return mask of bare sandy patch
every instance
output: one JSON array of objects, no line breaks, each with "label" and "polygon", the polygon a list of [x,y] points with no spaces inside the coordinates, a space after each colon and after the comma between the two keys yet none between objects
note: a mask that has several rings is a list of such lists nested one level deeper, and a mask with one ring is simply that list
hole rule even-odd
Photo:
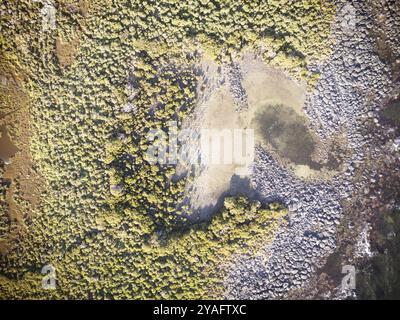
[{"label": "bare sandy patch", "polygon": [[[195,179],[191,196],[191,202],[193,206],[193,210],[200,212],[201,216],[208,215],[209,211],[220,204],[222,205],[221,196],[225,193],[229,191],[232,178],[235,175],[241,174],[244,165],[237,163],[223,164],[226,149],[221,148],[220,158],[221,164],[214,164],[200,165],[198,176]],[[229,132],[233,135],[234,129],[243,129],[247,128],[248,124],[247,114],[239,113],[235,111],[235,106],[228,87],[224,85],[213,93],[208,101],[207,101],[200,107],[203,111],[200,117],[196,119],[197,125],[202,129],[216,130],[219,132]],[[233,148],[244,149],[237,140],[233,140]],[[224,140],[221,137],[221,146]],[[240,142],[245,143],[245,141]]]},{"label": "bare sandy patch", "polygon": [[[307,119],[303,113],[307,89],[307,85],[293,80],[281,70],[274,69],[268,66],[260,59],[251,54],[246,54],[235,64],[235,68],[239,67],[241,74],[240,86],[245,90],[247,107],[238,109],[231,92],[241,92],[231,86],[238,79],[227,79],[229,72],[224,75],[223,70],[230,66],[223,66],[222,73],[212,61],[202,62],[205,81],[200,83],[202,94],[193,117],[186,121],[183,127],[190,128],[222,130],[248,129],[254,130],[255,145],[259,144],[268,150],[284,165],[291,169],[294,174],[303,180],[322,176],[322,165],[314,161],[314,156],[319,142],[313,133],[309,130]],[[249,184],[252,164],[248,163],[249,170],[247,174],[238,175],[238,165],[232,164],[215,164],[199,165],[195,170],[194,181],[188,184],[187,191],[195,218],[206,218],[222,206],[224,197],[239,194],[254,195],[254,191]],[[234,141],[234,147],[239,147],[238,141]],[[211,86],[204,86],[207,82]]]},{"label": "bare sandy patch", "polygon": [[252,54],[248,54],[243,57],[240,64],[244,74],[242,83],[247,93],[251,111],[255,112],[258,109],[262,108],[267,105],[278,105],[280,104],[289,106],[300,115],[303,116],[303,108],[305,103],[307,87],[305,83],[301,84],[293,80],[287,75],[283,71],[272,68],[268,66],[260,59],[254,58]]}]

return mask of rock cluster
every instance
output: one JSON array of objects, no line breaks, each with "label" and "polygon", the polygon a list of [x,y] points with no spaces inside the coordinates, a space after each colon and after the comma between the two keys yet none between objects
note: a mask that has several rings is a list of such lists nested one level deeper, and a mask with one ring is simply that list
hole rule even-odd
[{"label": "rock cluster", "polygon": [[[305,107],[305,112],[309,119],[311,128],[318,134],[322,141],[327,140],[340,130],[346,132],[349,145],[353,155],[346,164],[345,169],[330,181],[309,182],[300,180],[274,160],[266,151],[261,148],[257,150],[257,159],[253,169],[252,183],[260,193],[272,200],[279,200],[287,205],[289,210],[287,227],[280,231],[272,245],[263,253],[270,258],[266,262],[259,258],[240,257],[231,270],[226,280],[226,298],[269,299],[283,297],[292,289],[302,287],[316,270],[322,266],[327,256],[335,251],[336,245],[336,229],[343,216],[343,200],[349,199],[354,191],[368,188],[373,177],[365,177],[365,183],[355,182],[355,167],[361,165],[367,157],[365,150],[368,146],[368,156],[373,158],[381,155],[386,144],[379,146],[372,146],[374,137],[373,133],[365,134],[367,122],[380,126],[378,112],[388,97],[392,97],[398,89],[393,81],[389,64],[383,62],[376,51],[374,39],[369,36],[371,29],[374,25],[366,4],[360,0],[350,2],[339,0],[337,4],[339,8],[346,6],[345,14],[341,15],[340,10],[332,31],[335,40],[332,56],[321,65],[311,66],[321,72],[321,78],[315,90],[309,94]],[[397,34],[388,32],[386,36],[393,42],[399,42]],[[398,140],[392,139],[392,152],[398,152]],[[385,23],[399,24],[399,20],[389,16]],[[395,12],[386,7],[386,15]],[[386,6],[395,6],[395,2],[388,2]],[[395,43],[395,47],[400,48],[399,43]],[[388,138],[380,137],[383,141]]]},{"label": "rock cluster", "polygon": [[248,99],[246,91],[242,86],[242,82],[243,78],[242,73],[240,66],[236,63],[232,63],[232,64],[225,66],[224,70],[225,78],[228,80],[230,91],[234,100],[236,111],[240,112],[248,109]]}]

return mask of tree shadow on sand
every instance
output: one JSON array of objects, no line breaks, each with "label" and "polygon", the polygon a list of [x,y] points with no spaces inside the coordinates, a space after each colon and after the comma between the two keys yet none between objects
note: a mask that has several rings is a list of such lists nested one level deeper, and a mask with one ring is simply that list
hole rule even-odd
[{"label": "tree shadow on sand", "polygon": [[222,209],[224,205],[224,201],[226,197],[237,196],[244,196],[251,200],[255,200],[260,202],[263,204],[282,200],[277,198],[266,198],[257,191],[252,188],[250,181],[248,177],[243,178],[237,175],[233,175],[230,181],[230,184],[228,189],[220,195],[216,203],[212,205],[205,206],[198,209],[188,218],[190,222],[201,222],[210,221],[215,213]]}]

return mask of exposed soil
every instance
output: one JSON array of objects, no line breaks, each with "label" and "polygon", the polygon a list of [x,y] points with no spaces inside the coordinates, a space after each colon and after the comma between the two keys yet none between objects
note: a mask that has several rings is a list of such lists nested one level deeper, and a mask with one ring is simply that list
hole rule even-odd
[{"label": "exposed soil", "polygon": [[10,160],[15,154],[18,150],[11,140],[8,134],[7,130],[5,126],[4,126],[0,128],[1,133],[0,140],[0,158],[3,162],[7,164],[10,163]]},{"label": "exposed soil", "polygon": [[0,124],[2,131],[2,135],[0,141],[0,164],[3,174],[0,180],[0,186],[4,191],[4,197],[0,214],[2,223],[7,224],[1,228],[5,233],[0,234],[0,255],[6,254],[12,247],[15,239],[23,235],[26,231],[31,216],[40,204],[40,197],[45,185],[44,180],[38,172],[34,165],[30,152],[31,136],[29,106],[29,100],[23,88],[23,79],[20,71],[15,70],[6,60],[3,60],[0,67],[2,79],[6,79],[0,88],[1,105]]}]

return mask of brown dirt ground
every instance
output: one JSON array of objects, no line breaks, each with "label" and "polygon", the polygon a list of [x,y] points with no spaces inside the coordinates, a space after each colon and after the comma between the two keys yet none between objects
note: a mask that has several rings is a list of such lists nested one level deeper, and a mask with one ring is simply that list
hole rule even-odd
[{"label": "brown dirt ground", "polygon": [[3,80],[0,86],[0,126],[6,128],[11,140],[18,149],[11,161],[9,165],[4,165],[4,173],[0,180],[3,185],[8,184],[5,195],[6,207],[0,212],[7,214],[10,224],[9,233],[0,238],[0,254],[5,255],[12,247],[13,240],[25,233],[30,219],[33,213],[40,203],[40,197],[44,187],[44,180],[34,167],[34,163],[30,151],[31,125],[31,120],[29,109],[29,98],[23,86],[24,80],[21,76],[22,72],[16,69],[11,62],[3,57],[0,61],[0,75]]}]

